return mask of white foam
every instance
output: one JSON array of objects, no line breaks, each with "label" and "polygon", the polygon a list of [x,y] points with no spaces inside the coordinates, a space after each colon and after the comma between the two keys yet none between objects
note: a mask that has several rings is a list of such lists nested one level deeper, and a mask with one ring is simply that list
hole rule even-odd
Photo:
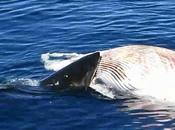
[{"label": "white foam", "polygon": [[39,86],[39,80],[37,80],[26,78],[18,78],[10,80],[10,83],[13,84],[18,84],[19,83],[23,85],[32,86]]},{"label": "white foam", "polygon": [[57,71],[66,66],[75,61],[83,56],[83,54],[71,53],[46,53],[41,55],[41,60],[44,64],[44,66],[46,70],[50,70]]}]

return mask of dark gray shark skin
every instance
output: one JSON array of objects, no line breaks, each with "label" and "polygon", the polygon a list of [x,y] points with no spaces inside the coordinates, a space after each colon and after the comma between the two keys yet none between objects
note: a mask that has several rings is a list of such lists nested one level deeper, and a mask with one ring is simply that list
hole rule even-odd
[{"label": "dark gray shark skin", "polygon": [[59,70],[48,77],[44,79],[40,82],[41,85],[48,86],[52,87],[57,88],[65,86],[71,86],[75,87],[84,86],[89,86],[90,83],[96,71],[96,69],[100,59],[100,54],[99,52],[96,52],[89,54],[81,58],[65,67],[60,70]]}]

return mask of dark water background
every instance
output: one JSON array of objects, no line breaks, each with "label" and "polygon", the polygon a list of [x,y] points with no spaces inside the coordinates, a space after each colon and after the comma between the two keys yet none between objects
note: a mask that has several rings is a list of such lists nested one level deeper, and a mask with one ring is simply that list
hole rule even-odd
[{"label": "dark water background", "polygon": [[81,0],[0,0],[0,83],[0,130],[49,130],[61,130],[65,129],[78,130],[107,130],[126,129],[130,130],[137,129],[152,129],[175,128],[175,119],[174,109],[167,107],[164,108],[160,103],[159,106],[153,106],[144,102],[133,99],[108,100],[98,96],[87,90],[77,90],[69,92],[59,93],[43,90],[40,86],[25,85],[20,82],[25,82],[17,79],[39,80],[51,73],[45,70],[43,65],[40,60],[41,54],[49,52],[69,52],[84,53],[116,47],[131,44],[138,44],[155,45],[175,49],[175,0],[100,0],[102,1],[89,0],[85,1]]}]

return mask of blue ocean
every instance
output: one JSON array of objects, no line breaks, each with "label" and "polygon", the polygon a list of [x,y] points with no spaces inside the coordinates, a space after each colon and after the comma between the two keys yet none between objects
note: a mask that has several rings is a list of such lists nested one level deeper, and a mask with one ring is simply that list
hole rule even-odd
[{"label": "blue ocean", "polygon": [[105,97],[100,94],[95,92],[89,88],[85,89],[58,91],[48,90],[39,85],[39,81],[54,72],[61,64],[65,64],[65,60],[71,57],[74,57],[98,50],[104,50],[121,46],[138,44],[145,45],[153,45],[167,48],[175,50],[175,1],[171,0],[102,0],[99,1],[91,0],[84,1],[82,0],[1,0],[0,3],[0,130],[92,130],[138,130],[147,129],[151,130],[158,129],[175,129],[175,108],[169,107],[164,107],[161,103],[158,105],[153,105],[149,102],[144,102],[137,99],[120,99],[112,100]]}]

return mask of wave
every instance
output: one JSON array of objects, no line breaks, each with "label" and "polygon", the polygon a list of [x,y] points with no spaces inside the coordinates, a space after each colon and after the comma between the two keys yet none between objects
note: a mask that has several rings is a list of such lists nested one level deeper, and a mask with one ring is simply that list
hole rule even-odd
[{"label": "wave", "polygon": [[4,98],[8,98],[27,99],[41,99],[52,98],[52,97],[55,92],[51,90],[40,86],[40,80],[38,80],[27,78],[13,78],[15,79],[5,80],[0,83],[0,93]]},{"label": "wave", "polygon": [[8,82],[10,84],[15,84],[29,86],[33,86],[34,87],[39,86],[40,82],[39,80],[36,80],[28,78],[15,78],[17,79],[13,79]]},{"label": "wave", "polygon": [[0,83],[0,90],[6,90],[13,89],[18,90],[16,89],[24,88],[28,89],[28,88],[32,89],[36,89],[37,88],[38,90],[40,83],[40,81],[38,80],[27,78],[13,78],[15,79],[5,80]]}]

